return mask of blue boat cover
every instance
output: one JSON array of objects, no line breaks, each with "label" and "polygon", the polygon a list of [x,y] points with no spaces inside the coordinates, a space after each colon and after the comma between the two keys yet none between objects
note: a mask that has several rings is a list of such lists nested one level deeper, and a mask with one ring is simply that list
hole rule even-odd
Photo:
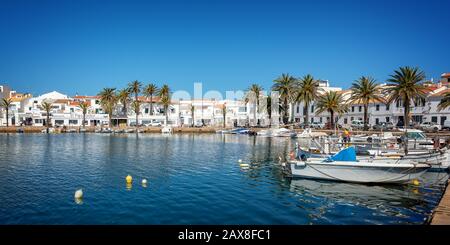
[{"label": "blue boat cover", "polygon": [[340,151],[334,155],[329,158],[329,160],[334,161],[357,161],[356,156],[356,151],[354,147],[352,146],[351,146]]}]

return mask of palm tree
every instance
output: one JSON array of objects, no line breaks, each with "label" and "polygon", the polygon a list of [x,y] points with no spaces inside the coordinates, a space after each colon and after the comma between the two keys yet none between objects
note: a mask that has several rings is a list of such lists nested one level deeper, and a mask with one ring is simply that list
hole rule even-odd
[{"label": "palm tree", "polygon": [[367,131],[368,129],[368,108],[370,101],[382,101],[381,91],[381,87],[377,84],[375,79],[371,77],[362,76],[362,77],[355,81],[354,82],[351,87],[351,96],[349,99],[349,103],[356,103],[364,105],[364,130]]},{"label": "palm tree", "polygon": [[[142,85],[142,83],[136,80],[134,81],[129,83],[128,86],[129,89],[131,93],[134,93],[135,97],[135,101],[138,101],[138,96],[141,91]],[[139,110],[134,112],[136,113],[136,127],[138,127],[138,116],[140,112]],[[136,109],[135,107],[134,109]],[[139,107],[138,109],[140,109]]]},{"label": "palm tree", "polygon": [[41,105],[42,107],[46,112],[46,133],[49,133],[50,121],[50,112],[52,108],[52,103],[43,101]]},{"label": "palm tree", "polygon": [[444,97],[443,97],[438,105],[438,111],[440,111],[450,106],[450,92],[448,92],[444,94]]},{"label": "palm tree", "polygon": [[278,92],[281,100],[283,101],[283,123],[287,124],[289,119],[288,116],[288,106],[290,101],[291,103],[292,99],[296,81],[296,79],[288,74],[283,74],[273,82],[276,83],[272,86],[272,90]]},{"label": "palm tree", "polygon": [[195,107],[192,103],[191,105],[191,109],[190,107],[191,112],[192,122],[192,127],[196,126],[195,125],[194,115],[195,111]]},{"label": "palm tree", "polygon": [[85,128],[85,118],[87,113],[88,107],[89,109],[89,104],[86,102],[84,101],[79,104],[79,108],[83,109],[82,110],[83,117],[82,122],[82,127]]},{"label": "palm tree", "polygon": [[2,98],[2,100],[0,102],[0,107],[3,107],[5,109],[6,113],[6,124],[8,128],[9,126],[9,108],[10,108],[12,104],[12,100],[10,98],[6,99],[8,98]]},{"label": "palm tree", "polygon": [[166,119],[166,126],[168,123],[168,108],[170,104],[170,89],[168,85],[164,84],[159,91],[159,93],[158,93],[162,104],[164,108],[164,112]]},{"label": "palm tree", "polygon": [[[246,96],[244,99],[245,106],[247,109],[247,105],[249,101],[249,98]],[[245,114],[247,115],[246,122],[246,126],[250,125],[249,124],[249,119],[248,112]]]},{"label": "palm tree", "polygon": [[117,97],[115,94],[115,88],[105,88],[98,94],[100,97],[100,103],[105,112],[108,114],[109,118],[109,124],[112,128],[112,116],[114,109],[115,106],[117,102]]},{"label": "palm tree", "polygon": [[137,131],[138,127],[138,116],[140,112],[140,108],[141,104],[138,100],[136,100],[132,102],[132,108],[136,116],[136,132],[139,132]]},{"label": "palm tree", "polygon": [[223,128],[227,127],[226,126],[226,115],[227,111],[226,104],[225,102],[222,107],[223,121]]},{"label": "palm tree", "polygon": [[340,114],[344,113],[347,111],[347,107],[341,94],[334,91],[330,91],[320,96],[316,104],[317,106],[316,113],[319,114],[326,111],[330,113],[330,126],[332,130],[334,128],[335,120],[334,115],[335,117],[335,113]]},{"label": "palm tree", "polygon": [[273,126],[271,125],[272,121],[271,122],[272,116],[272,99],[270,95],[268,97],[267,95],[266,104],[266,108],[268,116],[269,122],[269,127]]},{"label": "palm tree", "polygon": [[122,104],[122,113],[125,115],[127,115],[127,107],[130,102],[130,98],[131,92],[129,88],[125,88],[121,90],[118,93],[117,97],[118,101]]},{"label": "palm tree", "polygon": [[151,83],[145,87],[143,92],[146,97],[149,98],[150,98],[150,115],[153,115],[153,95],[157,94],[158,93],[158,89],[156,85]]},{"label": "palm tree", "polygon": [[260,97],[260,95],[263,89],[260,85],[256,84],[252,84],[248,90],[248,96],[250,97],[249,99],[254,101],[255,102],[254,119],[255,123],[257,121],[257,125],[260,126],[260,121],[259,119],[257,120],[257,113],[259,113]]},{"label": "palm tree", "polygon": [[313,78],[313,76],[308,74],[299,80],[299,84],[298,84],[296,97],[295,101],[299,103],[303,102],[304,106],[305,118],[304,117],[305,126],[309,126],[309,107],[310,103],[316,100],[319,96],[320,90],[319,86],[319,82]]},{"label": "palm tree", "polygon": [[[389,95],[387,100],[389,104],[394,101],[402,101],[404,109],[404,127],[406,129],[409,124],[410,114],[410,104],[412,100],[419,99],[424,99],[426,96],[427,88],[423,86],[422,82],[425,78],[425,73],[416,67],[414,68],[406,66],[408,67],[401,67],[397,70],[394,71],[394,74],[390,75],[390,79],[387,80],[388,83],[386,87],[385,92]],[[404,145],[405,153],[406,155],[408,152],[408,145],[406,140]],[[406,138],[407,134],[405,129],[405,138]]]}]

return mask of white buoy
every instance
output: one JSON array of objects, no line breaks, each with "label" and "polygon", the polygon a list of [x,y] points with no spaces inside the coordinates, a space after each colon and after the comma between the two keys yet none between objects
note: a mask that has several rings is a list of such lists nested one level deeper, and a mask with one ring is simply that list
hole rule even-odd
[{"label": "white buoy", "polygon": [[77,199],[81,199],[83,197],[83,193],[82,189],[80,189],[76,191],[74,196],[76,200]]},{"label": "white buoy", "polygon": [[238,162],[241,163],[242,163],[242,159],[239,159]]},{"label": "white buoy", "polygon": [[147,184],[147,180],[145,179],[143,179],[142,182],[143,185],[146,185]]}]

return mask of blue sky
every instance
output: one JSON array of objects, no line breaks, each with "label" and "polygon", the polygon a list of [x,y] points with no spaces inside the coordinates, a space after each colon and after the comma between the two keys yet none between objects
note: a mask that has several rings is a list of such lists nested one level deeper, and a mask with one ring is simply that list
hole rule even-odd
[{"label": "blue sky", "polygon": [[0,84],[7,84],[18,91],[39,94],[53,89],[68,94],[95,94],[104,87],[123,87],[131,80],[169,84],[173,90],[182,89],[192,91],[194,82],[202,82],[205,90],[212,89],[221,91],[245,89],[252,83],[259,83],[266,89],[272,85],[272,81],[283,72],[299,76],[310,73],[317,78],[328,80],[335,86],[349,87],[352,81],[363,75],[370,75],[382,82],[399,66],[418,66],[424,70],[428,77],[438,78],[442,72],[450,72],[450,1],[337,1],[333,0],[289,1],[221,1],[217,0],[201,1],[102,1],[98,0],[56,1],[32,1],[0,0]]}]

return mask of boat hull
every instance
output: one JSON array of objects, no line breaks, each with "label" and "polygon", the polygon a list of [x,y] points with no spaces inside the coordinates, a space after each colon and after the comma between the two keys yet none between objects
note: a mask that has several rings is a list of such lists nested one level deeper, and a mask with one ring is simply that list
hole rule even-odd
[{"label": "boat hull", "polygon": [[400,163],[395,163],[385,160],[384,163],[370,162],[324,162],[321,160],[304,162],[299,160],[289,161],[292,177],[338,181],[343,182],[366,183],[405,183],[417,178],[427,171],[431,166],[427,164],[420,164],[412,163],[408,160],[404,160]]}]

